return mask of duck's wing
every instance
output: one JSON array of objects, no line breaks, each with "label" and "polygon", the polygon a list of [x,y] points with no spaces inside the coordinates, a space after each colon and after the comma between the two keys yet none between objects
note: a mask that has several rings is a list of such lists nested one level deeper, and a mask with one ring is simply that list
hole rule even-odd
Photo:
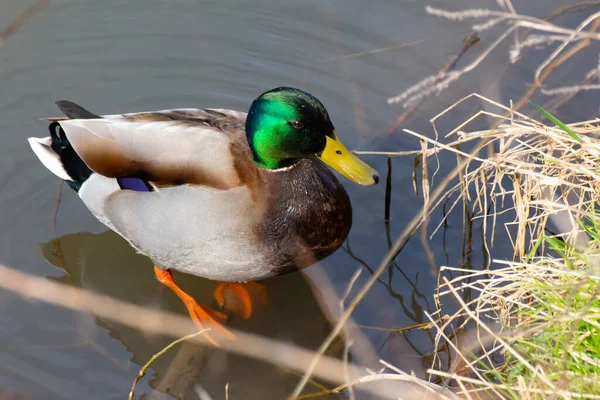
[{"label": "duck's wing", "polygon": [[212,109],[179,109],[116,115],[97,116],[92,113],[81,115],[85,110],[72,103],[60,102],[61,110],[72,119],[58,121],[75,151],[90,169],[101,175],[114,178],[135,177],[148,181],[157,186],[166,186],[187,184],[208,186],[217,189],[226,189],[250,183],[256,179],[257,173],[245,136],[245,114],[235,111]]},{"label": "duck's wing", "polygon": [[[86,114],[71,104],[61,109],[72,119],[58,121],[73,149],[86,165],[94,171],[82,184],[78,194],[92,213],[102,222],[125,238],[140,252],[152,258],[155,264],[216,280],[243,280],[256,279],[272,274],[256,231],[268,210],[260,186],[262,181],[254,164],[245,136],[245,114],[232,111],[212,109],[183,109],[131,114],[98,116]],[[124,177],[138,178],[152,185],[138,189],[123,184]]]}]

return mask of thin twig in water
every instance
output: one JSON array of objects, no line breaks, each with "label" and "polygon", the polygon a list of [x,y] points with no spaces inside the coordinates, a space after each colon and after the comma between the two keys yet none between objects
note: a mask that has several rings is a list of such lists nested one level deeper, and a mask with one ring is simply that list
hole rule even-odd
[{"label": "thin twig in water", "polygon": [[[349,350],[352,345],[352,339],[348,334],[344,342],[343,362],[344,366],[344,375],[346,382],[350,382],[350,374],[348,370],[348,364]],[[343,313],[344,309],[344,305],[346,300],[351,292],[354,285],[361,273],[363,269],[357,269],[350,281],[343,296],[340,300],[338,306],[339,304],[340,313]],[[351,385],[348,389],[350,400],[355,400],[354,388]]]},{"label": "thin twig in water", "polygon": [[393,46],[355,53],[329,58],[322,61],[323,63],[337,60],[348,59],[359,57],[372,54],[400,49],[406,47],[415,45],[428,40],[429,39],[421,39],[410,42],[398,44]]},{"label": "thin twig in water", "polygon": [[207,329],[202,330],[194,333],[180,338],[175,340],[168,345],[160,351],[151,357],[147,363],[143,365],[138,374],[134,380],[128,397],[129,400],[132,400],[134,395],[135,389],[138,382],[145,374],[147,369],[160,357],[176,345],[203,334]]},{"label": "thin twig in water", "polygon": [[64,257],[58,236],[57,229],[57,218],[61,202],[63,183],[65,181],[61,180],[58,186],[58,188],[55,207],[52,215],[51,222],[51,228],[53,236],[52,241],[56,256],[59,262],[61,268],[67,273],[66,265]]},{"label": "thin twig in water", "polygon": [[405,332],[416,329],[431,329],[435,326],[428,322],[429,323],[421,323],[408,326],[400,328],[386,328],[378,327],[363,325],[356,325],[362,329],[373,330],[383,331],[390,332],[395,332],[399,333],[401,332]]},{"label": "thin twig in water", "polygon": [[391,157],[387,156],[387,172],[386,181],[385,196],[384,219],[386,223],[389,223],[390,219],[391,192],[392,190],[392,164]]}]

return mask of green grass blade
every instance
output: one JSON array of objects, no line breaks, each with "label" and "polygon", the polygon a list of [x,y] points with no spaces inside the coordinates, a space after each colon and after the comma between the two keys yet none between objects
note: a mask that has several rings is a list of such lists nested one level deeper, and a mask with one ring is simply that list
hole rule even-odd
[{"label": "green grass blade", "polygon": [[544,236],[540,236],[536,241],[533,247],[527,255],[524,262],[527,263],[529,263],[531,259],[536,253],[539,247],[543,241],[544,240]]},{"label": "green grass blade", "polygon": [[549,120],[568,134],[572,138],[581,144],[582,140],[578,135],[562,122],[550,113],[531,101],[528,101],[537,109]]}]

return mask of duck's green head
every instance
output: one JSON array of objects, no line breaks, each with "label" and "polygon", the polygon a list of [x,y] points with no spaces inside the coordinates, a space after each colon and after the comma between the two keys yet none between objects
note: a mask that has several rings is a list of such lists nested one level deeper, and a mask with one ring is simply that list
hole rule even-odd
[{"label": "duck's green head", "polygon": [[289,167],[304,157],[316,155],[324,162],[349,179],[359,184],[369,186],[377,183],[379,179],[377,172],[346,149],[339,139],[334,127],[324,106],[319,100],[310,94],[295,88],[280,87],[264,93],[253,102],[249,111],[246,123],[246,130],[248,142],[253,154],[255,164],[261,168],[274,169]]}]

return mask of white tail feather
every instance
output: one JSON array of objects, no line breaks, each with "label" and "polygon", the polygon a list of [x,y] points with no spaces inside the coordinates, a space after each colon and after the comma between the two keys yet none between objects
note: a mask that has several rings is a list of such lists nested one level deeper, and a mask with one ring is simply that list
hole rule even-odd
[{"label": "white tail feather", "polygon": [[69,176],[61,162],[59,155],[54,152],[51,147],[52,142],[50,137],[41,138],[29,137],[28,141],[33,151],[45,167],[61,179],[72,181],[73,179]]}]

